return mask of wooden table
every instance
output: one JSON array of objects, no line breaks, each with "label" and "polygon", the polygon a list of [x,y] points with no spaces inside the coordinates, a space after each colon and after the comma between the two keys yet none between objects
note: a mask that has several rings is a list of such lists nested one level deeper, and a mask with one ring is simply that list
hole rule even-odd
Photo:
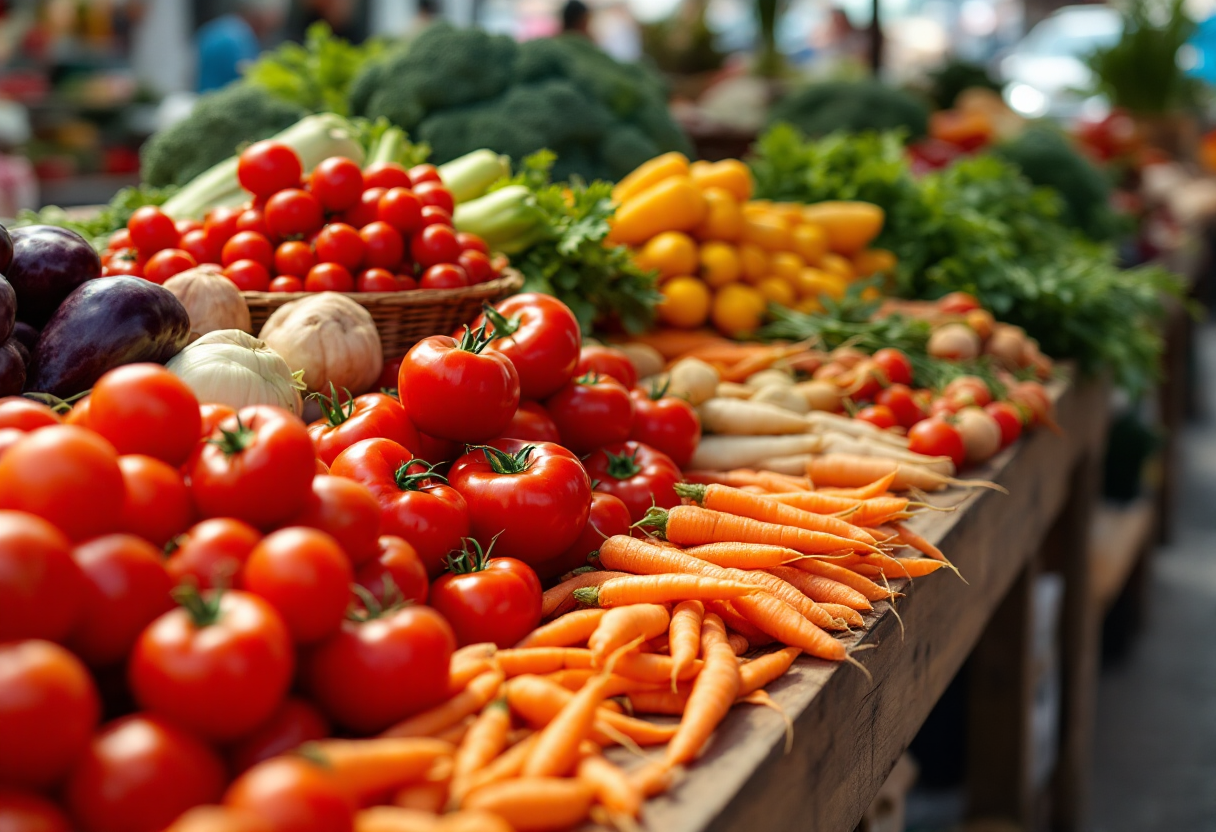
[{"label": "wooden table", "polygon": [[[968,582],[943,569],[908,586],[898,608],[903,624],[885,607],[850,644],[867,648],[853,653],[874,677],[872,683],[858,668],[804,658],[768,691],[794,721],[794,743],[786,755],[783,719],[770,709],[736,707],[703,756],[669,794],[646,804],[644,828],[666,832],[782,832],[851,832],[894,765],[967,657],[972,657],[968,775],[969,811],[975,817],[1004,817],[1030,828],[1040,806],[1052,806],[1051,827],[1069,831],[1082,827],[1096,668],[1097,619],[1089,586],[1087,539],[1107,425],[1107,387],[1096,382],[1056,389],[1062,437],[1041,428],[974,474],[1002,484],[1010,493],[976,490],[957,512],[922,512],[912,525],[941,547]],[[1032,793],[1029,738],[1031,590],[1036,572],[1046,567],[1063,573],[1061,743],[1049,800]],[[965,492],[953,489],[940,497],[943,503],[958,503]]]}]

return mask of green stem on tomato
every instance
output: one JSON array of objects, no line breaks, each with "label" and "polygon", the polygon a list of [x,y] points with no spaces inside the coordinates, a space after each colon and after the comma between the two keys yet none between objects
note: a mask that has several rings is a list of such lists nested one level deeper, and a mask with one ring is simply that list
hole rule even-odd
[{"label": "green stem on tomato", "polygon": [[173,588],[170,592],[171,598],[188,613],[194,626],[200,629],[215,624],[219,619],[222,588],[216,588],[211,594],[210,598],[205,598],[196,585],[191,583],[185,583]]},{"label": "green stem on tomato", "polygon": [[209,444],[219,447],[226,457],[232,457],[246,450],[252,443],[256,435],[255,431],[243,424],[238,413],[236,417],[237,426],[236,430],[228,430],[219,426],[220,438],[207,440]]},{"label": "green stem on tomato", "polygon": [[354,398],[346,387],[342,388],[346,396],[345,402],[340,398],[332,380],[329,384],[330,394],[327,396],[320,392],[313,393],[308,397],[317,401],[329,426],[337,427],[352,417],[355,411],[355,405]]},{"label": "green stem on tomato", "polygon": [[[437,465],[415,458],[401,465],[393,475],[398,488],[403,491],[421,491],[427,480],[433,480],[443,483],[447,483],[446,477],[434,472]],[[411,473],[410,469],[421,465],[425,470]]]},{"label": "green stem on tomato", "polygon": [[606,450],[604,452],[608,462],[607,471],[608,475],[619,481],[630,479],[640,473],[643,468],[637,464],[638,449],[635,449],[632,454],[624,453],[614,455]]},{"label": "green stem on tomato", "polygon": [[537,447],[530,444],[524,446],[516,454],[511,454],[496,448],[484,445],[466,445],[466,452],[471,453],[477,450],[482,451],[493,472],[503,475],[511,475],[523,473],[531,467],[530,455]]},{"label": "green stem on tomato", "polygon": [[492,340],[509,338],[517,332],[521,324],[521,316],[517,315],[509,320],[488,303],[483,303],[483,313],[487,321],[493,328]]}]

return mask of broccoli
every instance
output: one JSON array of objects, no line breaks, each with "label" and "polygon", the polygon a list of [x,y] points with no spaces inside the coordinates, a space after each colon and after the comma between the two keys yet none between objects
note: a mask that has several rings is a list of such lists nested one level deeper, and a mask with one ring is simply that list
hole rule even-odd
[{"label": "broccoli", "polygon": [[153,187],[184,185],[209,168],[233,155],[239,145],[269,137],[293,125],[307,114],[303,109],[279,100],[261,88],[248,83],[237,82],[218,91],[202,96],[188,117],[151,137],[141,149],[141,173],[144,184]]},{"label": "broccoli", "polygon": [[919,99],[908,93],[874,80],[854,82],[837,81],[812,84],[794,92],[779,100],[770,111],[769,124],[789,123],[806,135],[823,136],[837,131],[858,132],[903,129],[910,140],[926,136],[928,123],[928,109]]}]

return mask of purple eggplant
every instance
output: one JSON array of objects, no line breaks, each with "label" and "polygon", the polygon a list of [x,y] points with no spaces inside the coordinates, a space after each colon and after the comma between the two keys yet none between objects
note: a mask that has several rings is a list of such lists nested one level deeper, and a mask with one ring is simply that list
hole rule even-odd
[{"label": "purple eggplant", "polygon": [[11,336],[12,339],[20,342],[25,347],[28,352],[32,353],[37,343],[39,336],[39,331],[32,326],[19,320],[14,327]]},{"label": "purple eggplant", "polygon": [[0,343],[7,341],[13,332],[16,321],[17,305],[17,299],[15,291],[11,284],[0,274]]},{"label": "purple eggplant", "polygon": [[114,276],[89,281],[68,295],[42,331],[32,357],[26,389],[66,398],[89,389],[104,372],[121,365],[138,362],[164,363],[178,353],[188,342],[190,328],[188,313],[168,289],[138,277]]},{"label": "purple eggplant", "polygon": [[0,397],[20,395],[26,380],[26,365],[18,349],[19,344],[10,339],[0,346]]},{"label": "purple eggplant", "polygon": [[[11,346],[16,350],[22,361],[23,367],[28,368],[31,358],[31,354],[29,350],[21,341],[12,336],[4,345],[6,347]],[[23,382],[24,385],[24,377]]]},{"label": "purple eggplant", "polygon": [[39,328],[49,320],[63,300],[84,282],[101,276],[101,264],[98,254],[84,238],[72,231],[52,226],[29,226],[12,230],[13,260],[3,272],[17,295],[17,319]]},{"label": "purple eggplant", "polygon": [[13,258],[13,242],[11,236],[8,231],[4,226],[0,225],[0,273],[7,272],[9,266]]}]

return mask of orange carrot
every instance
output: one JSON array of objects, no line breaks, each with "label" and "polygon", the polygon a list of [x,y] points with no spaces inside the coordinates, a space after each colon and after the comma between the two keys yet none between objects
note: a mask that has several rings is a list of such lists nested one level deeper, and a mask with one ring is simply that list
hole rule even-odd
[{"label": "orange carrot", "polygon": [[653,684],[661,684],[669,680],[674,674],[680,679],[688,679],[700,672],[701,662],[695,659],[677,670],[674,659],[669,656],[631,651],[619,657],[614,667],[616,674],[641,682]]},{"label": "orange carrot", "polygon": [[[507,697],[513,711],[531,724],[541,726],[547,725],[575,694],[550,680],[537,676],[519,676],[507,684]],[[602,746],[614,745],[622,735],[642,746],[659,745],[669,741],[674,734],[673,726],[662,726],[624,716],[601,707],[597,715],[596,726],[590,736],[591,740]]]},{"label": "orange carrot", "polygon": [[732,605],[757,628],[783,644],[800,648],[811,656],[836,661],[843,660],[846,654],[842,644],[809,621],[788,604],[766,593],[757,593],[735,601]]},{"label": "orange carrot", "polygon": [[678,689],[672,690],[660,690],[638,691],[629,693],[627,697],[633,712],[639,714],[680,716],[684,714],[688,701],[688,688]]},{"label": "orange carrot", "polygon": [[723,618],[729,629],[746,638],[751,648],[772,643],[773,638],[757,628],[734,607],[730,602],[712,601],[706,604],[707,611],[711,611]]},{"label": "orange carrot", "polygon": [[470,715],[446,728],[435,732],[429,736],[451,743],[455,746],[462,742],[465,735],[474,720],[474,716]]},{"label": "orange carrot", "polygon": [[593,728],[601,702],[607,698],[611,676],[607,673],[601,673],[592,679],[567,702],[553,719],[541,730],[537,741],[524,764],[523,773],[525,777],[565,776],[573,769],[577,761],[579,745]]},{"label": "orange carrot", "polygon": [[572,594],[575,589],[591,586],[595,586],[620,575],[601,571],[590,571],[576,574],[569,579],[545,591],[542,597],[542,619],[547,619],[558,616],[574,608],[577,604]]},{"label": "orange carrot", "polygon": [[686,574],[662,574],[658,575],[632,575],[613,579],[595,587],[585,587],[574,591],[574,595],[582,604],[612,608],[627,605],[658,604],[697,599],[729,599],[739,597],[755,591],[755,587],[737,581]]},{"label": "orange carrot", "polygon": [[751,494],[727,486],[677,484],[675,488],[677,495],[691,500],[710,510],[753,519],[758,521],[824,533],[871,545],[876,542],[872,536],[864,530],[836,517],[808,512],[763,496]]},{"label": "orange carrot", "polygon": [[590,635],[595,630],[604,614],[602,609],[587,609],[570,612],[534,630],[519,643],[517,647],[541,647],[550,646],[559,647],[572,646],[585,642]]},{"label": "orange carrot", "polygon": [[729,471],[700,471],[694,470],[685,472],[685,481],[697,484],[718,484],[738,488],[757,488],[763,493],[772,493],[790,491],[806,491],[812,487],[808,477],[795,477],[767,471],[755,471],[747,469],[736,469]]},{"label": "orange carrot", "polygon": [[438,832],[440,824],[440,817],[433,813],[393,806],[376,806],[359,811],[355,816],[353,828],[354,832]]},{"label": "orange carrot", "polygon": [[828,487],[822,490],[841,496],[856,496],[863,499],[873,496],[886,476],[895,475],[889,486],[892,490],[919,489],[923,491],[939,491],[950,485],[1004,489],[998,485],[980,481],[961,481],[921,466],[884,457],[843,454],[828,454],[812,458],[808,466],[813,479],[822,486],[838,486],[843,488]]},{"label": "orange carrot", "polygon": [[863,567],[869,571],[861,574],[885,574],[889,579],[913,577],[906,572],[901,560],[882,553],[858,555],[853,553],[822,559],[851,570],[858,571],[857,567]]},{"label": "orange carrot", "polygon": [[627,773],[629,780],[637,787],[644,797],[649,798],[665,792],[670,787],[672,779],[672,771],[663,761],[653,760]]},{"label": "orange carrot", "polygon": [[765,571],[725,569],[728,577],[763,589],[772,595],[788,604],[814,624],[824,629],[833,630],[843,629],[830,613],[791,584]]},{"label": "orange carrot", "polygon": [[861,611],[869,611],[873,608],[864,595],[846,585],[822,576],[814,575],[790,566],[777,566],[766,571],[789,583],[816,602],[837,604]]},{"label": "orange carrot", "polygon": [[643,796],[638,786],[630,781],[623,771],[600,755],[596,754],[584,758],[578,765],[577,778],[582,781],[591,785],[595,793],[597,802],[614,815],[635,818],[640,812]]},{"label": "orange carrot", "polygon": [[692,506],[680,506],[667,510],[652,507],[646,516],[645,525],[655,528],[676,545],[691,546],[724,541],[747,543],[777,545],[796,550],[804,554],[825,554],[844,550],[868,552],[878,550],[873,545],[832,534],[760,521]]},{"label": "orange carrot", "polygon": [[697,600],[683,601],[675,607],[672,614],[669,632],[669,640],[671,651],[671,686],[674,690],[683,671],[693,663],[697,657],[699,645],[701,625],[705,612],[704,604]]},{"label": "orange carrot", "polygon": [[730,542],[719,542],[690,547],[685,550],[686,554],[726,568],[751,569],[765,569],[775,566],[779,566],[807,557],[798,552],[779,546],[760,544],[742,544]]},{"label": "orange carrot", "polygon": [[408,785],[397,791],[392,798],[393,805],[403,808],[423,811],[437,814],[441,812],[447,802],[450,781],[446,779],[440,780],[424,781]]},{"label": "orange carrot", "polygon": [[[588,640],[588,644],[594,663],[601,663],[614,651],[633,641],[652,638],[666,631],[670,621],[670,614],[665,607],[654,603],[636,603],[629,606],[622,606],[605,614]],[[609,583],[597,588],[584,589],[597,592]],[[614,604],[603,604],[603,606],[618,606]]]},{"label": "orange carrot", "polygon": [[829,604],[821,604],[821,607],[843,621],[849,628],[860,628],[864,627],[864,620],[859,612],[849,607],[843,605],[827,603]]},{"label": "orange carrot", "polygon": [[764,687],[787,672],[801,651],[796,647],[787,647],[759,657],[740,666],[740,684],[739,697],[744,697]]},{"label": "orange carrot", "polygon": [[478,810],[467,810],[451,813],[440,817],[437,832],[514,832],[509,823],[498,815],[489,812]]},{"label": "orange carrot", "polygon": [[450,674],[449,691],[454,694],[462,690],[472,679],[491,668],[491,658],[497,648],[493,643],[476,643],[459,649],[454,652],[450,660]]},{"label": "orange carrot", "polygon": [[704,618],[701,647],[705,663],[693,686],[679,729],[667,748],[665,758],[670,765],[685,764],[696,758],[713,732],[729,710],[737,695],[740,683],[738,662],[727,641],[725,626],[719,617],[711,613]]},{"label": "orange carrot", "polygon": [[891,592],[863,576],[859,575],[851,570],[830,561],[814,558],[805,558],[792,563],[794,567],[814,575],[819,575],[841,583],[861,593],[869,601],[887,600],[894,596]]},{"label": "orange carrot", "polygon": [[403,720],[382,733],[382,737],[423,737],[448,728],[469,715],[476,713],[494,698],[505,677],[501,671],[492,669],[473,679],[464,690],[439,705]]},{"label": "orange carrot", "polygon": [[863,563],[849,567],[861,575],[872,576],[884,575],[889,579],[902,577],[915,578],[922,577],[931,573],[946,565],[944,562],[918,556],[917,558],[893,558],[899,565],[899,570],[892,571],[889,566]]},{"label": "orange carrot", "polygon": [[306,743],[304,750],[323,761],[341,788],[355,800],[360,801],[423,778],[438,759],[453,754],[453,744],[434,739],[433,738],[380,738],[351,740],[329,739]]},{"label": "orange carrot", "polygon": [[454,755],[450,790],[451,798],[458,804],[468,790],[469,780],[473,773],[484,768],[492,760],[502,753],[507,746],[511,722],[510,712],[506,700],[502,698],[490,703],[481,713],[470,728]]},{"label": "orange carrot", "polygon": [[845,487],[824,487],[829,484],[821,481],[817,489],[823,493],[833,496],[862,500],[873,498],[884,494],[890,490],[897,477],[898,471],[890,470],[868,480]]},{"label": "orange carrot", "polygon": [[587,819],[595,794],[594,786],[580,779],[549,777],[525,777],[487,785],[472,792],[465,798],[465,806],[472,809],[480,809],[501,817],[516,832],[549,832],[577,826]]},{"label": "orange carrot", "polygon": [[947,559],[940,549],[922,536],[912,531],[905,526],[892,522],[891,526],[897,533],[901,540],[929,557],[947,564]]},{"label": "orange carrot", "polygon": [[[586,669],[568,669],[544,675],[543,678],[553,681],[570,691],[580,691],[589,681],[604,672],[599,669],[590,668]],[[619,696],[633,691],[653,688],[662,683],[642,680],[632,676],[627,676],[615,672],[607,675],[609,679],[605,696],[610,697]],[[602,702],[602,707],[616,710],[616,703],[610,700]],[[696,674],[689,672],[690,677]],[[700,670],[698,665],[695,669]]]},{"label": "orange carrot", "polygon": [[728,635],[728,641],[732,649],[737,656],[744,654],[750,649],[750,645],[746,637],[736,632],[730,632]]},{"label": "orange carrot", "polygon": [[508,678],[524,674],[543,674],[557,671],[566,667],[567,647],[521,647],[501,650],[495,655],[495,664],[504,674]]},{"label": "orange carrot", "polygon": [[521,771],[524,763],[538,737],[537,733],[532,733],[508,748],[484,767],[471,773],[462,789],[459,801],[454,794],[453,798],[459,804],[463,804],[463,797],[473,790],[489,784],[517,777]]},{"label": "orange carrot", "polygon": [[822,490],[804,491],[780,492],[769,494],[769,498],[798,509],[818,514],[839,514],[858,509],[863,501],[856,499],[832,495]]}]

